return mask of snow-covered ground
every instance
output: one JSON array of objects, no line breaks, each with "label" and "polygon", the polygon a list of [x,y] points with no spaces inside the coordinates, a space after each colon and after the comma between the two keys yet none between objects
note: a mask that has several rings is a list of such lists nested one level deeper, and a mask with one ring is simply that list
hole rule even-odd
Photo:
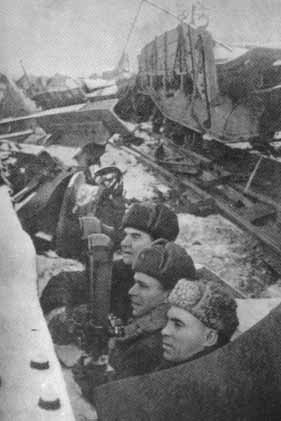
[{"label": "snow-covered ground", "polygon": [[258,243],[255,239],[224,218],[220,215],[212,215],[203,218],[188,214],[179,214],[180,234],[177,241],[180,245],[184,246],[197,264],[201,264],[208,267],[224,280],[251,296],[259,296],[262,289],[262,285],[272,282],[272,275],[261,259]]},{"label": "snow-covered ground", "polygon": [[103,165],[117,165],[124,175],[124,185],[125,195],[128,200],[135,199],[140,200],[152,200],[158,197],[158,193],[159,191],[166,195],[170,189],[160,177],[155,177],[152,171],[145,167],[140,163],[138,163],[136,158],[122,150],[108,145],[105,153],[101,160]]}]

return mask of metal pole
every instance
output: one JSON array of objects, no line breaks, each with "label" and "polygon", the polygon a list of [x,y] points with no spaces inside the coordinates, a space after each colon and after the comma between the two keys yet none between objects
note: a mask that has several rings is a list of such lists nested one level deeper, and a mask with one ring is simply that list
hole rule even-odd
[{"label": "metal pole", "polygon": [[263,158],[263,156],[260,156],[260,157],[256,164],[254,169],[251,174],[247,183],[243,192],[245,193],[243,194],[247,193],[253,180],[253,178],[254,178],[259,167]]}]

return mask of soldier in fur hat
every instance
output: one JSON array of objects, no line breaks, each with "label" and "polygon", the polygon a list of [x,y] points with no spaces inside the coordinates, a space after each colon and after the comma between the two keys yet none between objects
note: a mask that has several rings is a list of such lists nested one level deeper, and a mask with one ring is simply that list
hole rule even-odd
[{"label": "soldier in fur hat", "polygon": [[196,359],[224,345],[229,342],[239,323],[237,315],[237,305],[234,299],[227,294],[222,288],[213,282],[205,282],[202,280],[195,282],[189,281],[185,279],[180,279],[169,296],[168,301],[171,306],[167,314],[168,321],[162,332],[163,354],[165,362],[160,368],[167,368],[170,366]]},{"label": "soldier in fur hat", "polygon": [[[148,202],[133,204],[126,213],[123,219],[122,226],[125,235],[121,245],[121,249],[122,259],[114,262],[112,276],[111,310],[114,314],[126,322],[131,315],[131,307],[128,292],[134,283],[132,266],[137,255],[143,248],[148,246],[154,241],[160,238],[170,241],[174,241],[179,233],[179,229],[177,215],[165,205]],[[191,278],[195,276],[195,268],[194,273],[190,273]]]},{"label": "soldier in fur hat", "polygon": [[175,243],[164,240],[159,240],[152,243],[150,247],[144,248],[137,256],[133,264],[134,276],[134,284],[129,291],[129,296],[132,308],[132,319],[124,328],[124,336],[115,340],[115,345],[111,355],[110,361],[116,372],[116,376],[120,378],[135,375],[140,375],[154,370],[160,362],[162,354],[161,349],[161,329],[166,325],[166,315],[169,306],[167,300],[169,293],[179,279],[183,276],[187,277],[194,275],[194,265],[192,260],[185,250],[185,249]]},{"label": "soldier in fur hat", "polygon": [[[162,359],[162,349],[161,332],[167,321],[166,317],[169,306],[167,299],[170,292],[178,280],[183,277],[194,276],[194,263],[183,247],[174,243],[161,239],[154,242],[149,246],[140,251],[133,264],[134,276],[134,283],[128,293],[132,308],[132,318],[121,330],[123,334],[110,339],[109,363],[113,370],[110,374],[110,381],[136,375],[140,375],[151,372],[158,367]],[[77,366],[74,371],[75,378],[86,397],[91,400],[92,389],[101,383],[107,381],[107,375],[100,376],[95,367],[90,365],[86,367]]]},{"label": "soldier in fur hat", "polygon": [[[122,226],[125,236],[121,243],[121,252],[122,258],[113,262],[112,275],[111,298],[111,311],[125,323],[131,315],[131,308],[128,293],[134,282],[132,265],[139,251],[143,248],[150,245],[156,239],[163,238],[169,241],[174,241],[178,235],[179,229],[177,215],[165,205],[146,202],[133,204],[124,215]],[[52,278],[43,292],[41,299],[41,303],[44,313],[48,313],[55,308],[60,306],[67,305],[71,306],[88,303],[88,292],[86,272],[75,272],[62,272]],[[189,276],[195,276],[195,268],[194,273]]]}]

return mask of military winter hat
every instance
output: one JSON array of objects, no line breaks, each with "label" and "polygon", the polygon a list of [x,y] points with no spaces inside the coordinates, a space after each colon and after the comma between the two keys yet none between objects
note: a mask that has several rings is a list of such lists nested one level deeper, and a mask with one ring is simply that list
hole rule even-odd
[{"label": "military winter hat", "polygon": [[184,248],[172,242],[168,242],[162,239],[152,243],[150,247],[147,247],[140,251],[133,266],[133,271],[144,273],[158,280],[162,284],[164,289],[168,290],[173,288],[178,280],[184,277],[194,280],[196,271],[192,260]]},{"label": "military winter hat", "polygon": [[177,215],[171,210],[163,204],[159,204],[143,202],[141,203],[133,204],[126,213],[122,222],[122,228],[131,227],[146,232],[151,235],[154,239],[163,238],[169,241],[174,241],[179,233],[179,229]]},{"label": "military winter hat", "polygon": [[237,305],[234,299],[218,285],[213,282],[206,282],[200,281],[194,282],[180,279],[169,296],[168,300],[170,304],[182,308],[190,313],[208,327],[216,330],[224,334],[229,340],[239,324],[237,314]]}]

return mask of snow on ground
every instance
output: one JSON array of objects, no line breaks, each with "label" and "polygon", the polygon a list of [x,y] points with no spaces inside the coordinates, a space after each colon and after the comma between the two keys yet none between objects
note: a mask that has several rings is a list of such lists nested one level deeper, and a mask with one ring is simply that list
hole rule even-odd
[{"label": "snow on ground", "polygon": [[261,284],[266,284],[271,282],[271,273],[260,258],[260,250],[256,240],[220,215],[212,215],[203,218],[188,214],[179,214],[180,233],[177,241],[180,245],[184,246],[196,263],[206,266],[212,270],[220,277],[245,292],[255,296],[259,295],[262,289]]},{"label": "snow on ground", "polygon": [[77,163],[74,158],[74,157],[80,150],[80,148],[68,147],[54,144],[47,147],[47,150],[50,154],[52,156],[59,159],[60,160],[67,166],[73,166],[77,165]]},{"label": "snow on ground", "polygon": [[40,297],[43,290],[51,277],[56,275],[63,270],[64,271],[80,271],[84,269],[83,264],[75,260],[69,259],[65,259],[57,256],[55,252],[50,251],[44,255],[38,255],[37,258],[38,292]]},{"label": "snow on ground", "polygon": [[102,165],[106,166],[117,165],[124,175],[124,183],[125,195],[128,200],[132,199],[143,200],[152,200],[158,197],[159,190],[163,195],[168,194],[170,188],[158,178],[148,169],[138,162],[134,156],[129,155],[126,152],[108,145],[106,152],[101,159]]}]

